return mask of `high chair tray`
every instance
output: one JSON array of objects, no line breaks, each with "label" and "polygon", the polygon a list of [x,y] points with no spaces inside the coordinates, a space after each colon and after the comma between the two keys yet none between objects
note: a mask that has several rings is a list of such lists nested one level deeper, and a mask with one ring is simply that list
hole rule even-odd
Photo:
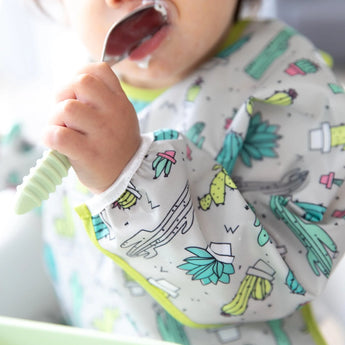
[{"label": "high chair tray", "polygon": [[176,345],[176,344],[155,340],[151,340],[146,338],[126,337],[73,327],[33,321],[25,320],[16,318],[0,317],[0,344],[3,345],[85,345],[169,345]]}]

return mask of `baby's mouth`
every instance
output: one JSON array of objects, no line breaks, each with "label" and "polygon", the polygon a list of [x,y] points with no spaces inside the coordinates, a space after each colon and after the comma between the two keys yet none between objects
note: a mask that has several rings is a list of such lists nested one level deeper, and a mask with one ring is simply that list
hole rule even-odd
[{"label": "baby's mouth", "polygon": [[[167,11],[162,5],[155,2],[150,5],[145,5],[128,14],[125,19],[115,24],[113,29],[108,34],[103,53],[102,61],[108,61],[117,62],[129,56],[134,55],[134,60],[140,59],[151,53],[156,48],[157,44],[149,44],[148,42],[153,39],[155,35],[159,33],[167,24]],[[160,37],[164,35],[156,35]]]}]

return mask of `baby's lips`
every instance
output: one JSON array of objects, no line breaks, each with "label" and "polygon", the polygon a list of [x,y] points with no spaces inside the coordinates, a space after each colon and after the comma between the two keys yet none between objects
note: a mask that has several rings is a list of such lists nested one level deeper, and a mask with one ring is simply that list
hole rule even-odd
[{"label": "baby's lips", "polygon": [[162,6],[155,5],[146,7],[139,11],[129,18],[115,27],[113,31],[109,34],[106,51],[106,56],[127,56],[144,41],[149,39],[155,35],[161,28],[167,24],[167,19],[166,12]]}]

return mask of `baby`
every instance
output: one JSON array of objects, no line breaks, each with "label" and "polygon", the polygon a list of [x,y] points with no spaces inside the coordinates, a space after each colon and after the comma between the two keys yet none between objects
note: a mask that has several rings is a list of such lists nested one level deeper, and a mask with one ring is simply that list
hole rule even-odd
[{"label": "baby", "polygon": [[[344,189],[345,129],[343,117],[345,106],[345,92],[328,67],[321,53],[304,37],[280,21],[236,20],[241,2],[233,0],[158,0],[154,1],[118,0],[61,0],[71,26],[76,31],[94,59],[99,59],[106,34],[111,25],[142,5],[153,4],[164,22],[128,52],[128,56],[118,64],[94,63],[84,67],[58,94],[56,106],[44,139],[46,145],[66,155],[75,169],[42,208],[42,220],[45,233],[45,257],[67,321],[73,325],[116,333],[161,339],[187,345],[240,345],[325,344],[314,323],[308,303],[322,292],[332,271],[345,251]],[[138,28],[147,23],[139,20]]]}]

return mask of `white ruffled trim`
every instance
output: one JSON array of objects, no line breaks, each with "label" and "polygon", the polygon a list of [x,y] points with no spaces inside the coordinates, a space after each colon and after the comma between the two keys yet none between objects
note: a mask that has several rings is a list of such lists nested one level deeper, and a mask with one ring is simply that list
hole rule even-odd
[{"label": "white ruffled trim", "polygon": [[130,181],[140,166],[151,145],[153,140],[152,135],[148,134],[143,134],[141,144],[136,153],[129,162],[120,175],[112,185],[106,190],[102,193],[96,195],[87,201],[86,204],[90,211],[93,216],[99,213],[106,207],[120,197],[127,187]]}]

